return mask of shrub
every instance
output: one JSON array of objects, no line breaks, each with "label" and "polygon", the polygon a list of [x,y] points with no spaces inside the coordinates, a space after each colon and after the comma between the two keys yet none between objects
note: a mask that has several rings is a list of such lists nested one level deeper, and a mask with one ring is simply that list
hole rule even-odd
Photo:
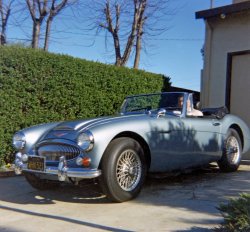
[{"label": "shrub", "polygon": [[12,135],[20,129],[41,123],[55,121],[69,120],[107,115],[111,115],[118,111],[123,100],[126,95],[153,92],[158,92],[166,86],[170,86],[169,78],[163,78],[163,75],[149,73],[144,71],[121,68],[96,62],[92,62],[64,55],[58,55],[28,48],[23,48],[19,46],[0,46],[0,139],[1,143],[0,154],[0,163],[12,161],[14,152],[11,145]]},{"label": "shrub", "polygon": [[222,204],[219,206],[219,210],[220,210],[224,218],[224,222],[220,227],[216,229],[216,231],[237,232],[249,232],[250,230],[250,194],[242,193],[239,198],[235,198],[230,200],[228,204]]}]

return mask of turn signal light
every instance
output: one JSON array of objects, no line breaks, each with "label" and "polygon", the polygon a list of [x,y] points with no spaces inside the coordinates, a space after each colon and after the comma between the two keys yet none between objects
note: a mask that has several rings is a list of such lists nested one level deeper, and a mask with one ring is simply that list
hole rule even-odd
[{"label": "turn signal light", "polygon": [[87,157],[84,157],[82,160],[82,165],[85,167],[89,167],[91,162],[91,159]]}]

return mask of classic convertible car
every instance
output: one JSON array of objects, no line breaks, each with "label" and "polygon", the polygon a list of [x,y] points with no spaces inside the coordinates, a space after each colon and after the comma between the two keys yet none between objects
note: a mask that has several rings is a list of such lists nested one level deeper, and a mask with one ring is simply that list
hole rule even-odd
[{"label": "classic convertible car", "polygon": [[22,172],[30,184],[36,189],[46,189],[58,186],[60,182],[65,181],[77,184],[84,179],[97,178],[105,194],[114,202],[121,202],[129,200],[137,196],[141,189],[146,176],[148,172],[168,172],[202,166],[216,161],[222,171],[229,172],[238,170],[242,155],[250,149],[250,134],[248,126],[238,117],[227,113],[226,108],[204,109],[201,113],[193,108],[192,94],[179,92],[177,93],[164,93],[129,96],[124,101],[119,115],[81,120],[43,124],[21,130],[13,136],[13,145],[17,151],[15,159],[15,169],[17,174]]}]

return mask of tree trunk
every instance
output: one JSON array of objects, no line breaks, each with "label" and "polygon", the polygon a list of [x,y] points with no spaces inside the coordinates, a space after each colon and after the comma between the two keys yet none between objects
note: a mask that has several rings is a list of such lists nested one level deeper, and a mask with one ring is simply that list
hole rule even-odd
[{"label": "tree trunk", "polygon": [[125,50],[124,51],[122,58],[122,66],[125,66],[128,61],[133,46],[134,40],[136,36],[136,33],[138,21],[138,10],[135,4],[134,8],[135,8],[133,24],[132,25],[131,32],[128,38]]},{"label": "tree trunk", "polygon": [[116,30],[113,31],[115,32],[111,35],[113,35],[114,43],[115,50],[116,60],[115,65],[117,66],[121,66],[122,62],[120,48],[120,43],[118,35]]},{"label": "tree trunk", "polygon": [[47,51],[48,51],[49,43],[51,29],[51,25],[52,23],[53,17],[49,17],[47,21],[46,30],[45,40],[44,45],[44,50]]},{"label": "tree trunk", "polygon": [[1,35],[0,44],[2,45],[6,44],[6,25],[5,21],[4,14],[2,11],[3,10],[1,5],[1,24],[2,24],[1,27]]},{"label": "tree trunk", "polygon": [[[122,59],[122,66],[125,66],[127,63],[134,44],[134,40],[137,39],[136,44],[138,43],[139,47],[141,47],[141,34],[142,36],[141,30],[142,32],[143,23],[142,21],[146,6],[147,6],[147,0],[142,0],[138,1],[134,1],[134,17],[130,35],[129,36],[128,40]],[[136,51],[137,54],[136,57],[140,58],[140,52],[137,53],[137,50],[138,50],[136,47]],[[140,38],[138,38],[138,34],[140,37]]]},{"label": "tree trunk", "polygon": [[[35,49],[39,47],[39,43],[41,26],[45,17],[47,16],[48,12],[47,8],[48,0],[42,0],[44,1],[38,0],[26,0],[26,3],[32,19],[33,23],[32,42],[31,44],[32,48],[36,48]],[[39,13],[38,18],[36,15],[37,11]]]},{"label": "tree trunk", "polygon": [[6,40],[4,35],[2,34],[1,33],[0,45],[5,45],[6,44]]},{"label": "tree trunk", "polygon": [[141,30],[140,30],[137,36],[136,43],[136,50],[135,54],[134,67],[133,65],[134,69],[138,69],[139,67],[140,57],[141,53],[141,49],[142,45],[141,47],[142,34]]},{"label": "tree trunk", "polygon": [[139,17],[137,30],[136,41],[136,48],[134,64],[134,68],[137,69],[138,69],[139,65],[141,52],[142,44],[143,29],[146,18],[147,17],[144,17],[145,10],[147,5],[147,0],[144,0],[144,4],[141,10]]},{"label": "tree trunk", "polygon": [[7,43],[6,38],[6,32],[7,24],[10,14],[11,10],[11,6],[13,2],[13,0],[11,1],[9,1],[8,5],[7,3],[3,4],[2,0],[0,0],[0,8],[1,24],[0,41],[0,45],[3,45]]},{"label": "tree trunk", "polygon": [[142,12],[142,13],[139,20],[137,32],[136,43],[136,48],[134,64],[134,68],[137,69],[139,68],[140,56],[141,54],[142,44],[143,28],[146,18],[143,18],[143,13],[145,12]]},{"label": "tree trunk", "polygon": [[50,37],[51,29],[52,22],[55,16],[68,4],[68,0],[62,0],[60,4],[56,5],[56,0],[52,0],[51,6],[49,11],[49,15],[47,19],[46,26],[46,32],[44,44],[44,48],[42,48],[46,51],[48,51]]},{"label": "tree trunk", "polygon": [[37,20],[38,21],[34,22],[33,27],[32,44],[32,48],[38,48],[39,44],[40,29],[41,25],[39,21]]},{"label": "tree trunk", "polygon": [[6,28],[2,25],[1,33],[0,44],[1,45],[5,45],[6,43],[6,29],[5,31]]}]

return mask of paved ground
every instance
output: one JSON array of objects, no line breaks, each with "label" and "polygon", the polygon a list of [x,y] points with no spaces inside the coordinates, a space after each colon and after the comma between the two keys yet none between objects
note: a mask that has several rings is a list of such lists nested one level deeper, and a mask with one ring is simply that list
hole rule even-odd
[{"label": "paved ground", "polygon": [[101,193],[97,185],[93,184],[87,184],[81,188],[73,186],[63,186],[59,190],[51,191],[38,191],[29,186],[23,177],[18,177],[0,178],[0,231],[12,232],[35,231],[106,231],[183,231],[205,232],[212,228],[222,221],[220,214],[216,208],[220,202],[225,202],[229,197],[236,196],[242,191],[250,193],[250,165],[242,165],[239,171],[235,173],[220,173],[217,168],[210,168],[193,172],[189,174],[183,174],[176,177],[167,177],[163,178],[149,177],[139,197],[132,201],[119,204],[110,203]]}]

